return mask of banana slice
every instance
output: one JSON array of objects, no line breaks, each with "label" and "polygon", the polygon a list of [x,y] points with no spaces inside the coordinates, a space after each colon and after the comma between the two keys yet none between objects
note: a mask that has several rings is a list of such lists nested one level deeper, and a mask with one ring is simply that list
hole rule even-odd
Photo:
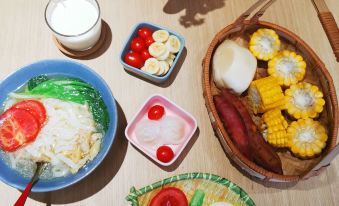
[{"label": "banana slice", "polygon": [[173,60],[175,59],[176,55],[171,53],[170,52],[169,58]]},{"label": "banana slice", "polygon": [[172,35],[170,35],[167,42],[166,41],[166,46],[171,53],[175,53],[179,52],[181,44],[179,40],[176,36]]},{"label": "banana slice", "polygon": [[158,76],[162,76],[164,74],[165,70],[165,68],[163,67],[161,62],[159,62],[160,68],[159,66],[159,71],[155,74]]},{"label": "banana slice", "polygon": [[168,50],[166,46],[163,43],[155,42],[153,43],[149,46],[149,52],[153,57],[157,58],[165,54]]},{"label": "banana slice", "polygon": [[172,66],[173,62],[175,61],[169,57],[169,59],[168,57],[165,61],[170,65],[168,66]]},{"label": "banana slice", "polygon": [[156,58],[160,61],[166,60],[168,57],[169,59],[170,53],[166,47],[166,52],[162,55]]},{"label": "banana slice", "polygon": [[165,61],[161,61],[159,62],[160,64],[160,68],[164,69],[163,70],[162,74],[160,75],[164,75],[169,71],[170,67],[169,64]]},{"label": "banana slice", "polygon": [[160,69],[160,64],[158,60],[154,58],[150,58],[148,59],[147,59],[143,68],[142,69],[147,72],[151,74],[156,74]]},{"label": "banana slice", "polygon": [[155,31],[152,35],[153,39],[157,42],[158,42],[162,43],[167,41],[169,37],[169,35],[168,31],[164,30],[159,30]]}]

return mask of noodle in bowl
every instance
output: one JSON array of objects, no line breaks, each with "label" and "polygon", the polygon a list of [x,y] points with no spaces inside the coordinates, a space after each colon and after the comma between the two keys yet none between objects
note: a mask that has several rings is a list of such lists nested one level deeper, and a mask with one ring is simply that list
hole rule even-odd
[{"label": "noodle in bowl", "polygon": [[[46,192],[58,190],[67,187],[76,183],[83,179],[92,172],[103,160],[108,153],[114,140],[117,128],[117,110],[115,101],[109,87],[99,75],[86,66],[72,61],[64,60],[44,60],[26,66],[11,74],[0,83],[0,89],[2,92],[0,99],[1,111],[8,109],[11,105],[15,104],[19,101],[30,99],[39,101],[45,107],[46,113],[46,119],[34,141],[26,144],[12,152],[8,152],[0,150],[0,180],[9,185],[22,191],[31,177],[35,167],[35,162],[40,161],[46,161],[48,164],[40,179],[32,188],[32,192]],[[22,91],[22,86],[27,84],[28,80],[40,75],[46,75],[50,77],[59,77],[74,78],[82,80],[79,84],[87,84],[94,88],[100,95],[100,97],[108,112],[107,125],[103,130],[98,123],[98,119],[97,112],[93,112],[93,105],[74,102],[52,97],[42,98],[38,97],[32,98],[11,95],[12,92]]]},{"label": "noodle in bowl", "polygon": [[[90,111],[87,105],[83,105],[71,102],[67,102],[51,98],[49,98],[40,100],[46,108],[47,116],[47,120],[35,141],[12,153],[7,153],[10,166],[26,176],[32,176],[30,167],[34,167],[35,162],[42,161],[50,163],[49,167],[43,173],[41,177],[45,179],[65,176],[69,174],[74,174],[89,161],[94,159],[99,151],[102,137],[102,133],[98,132],[97,133],[96,124]],[[19,100],[11,97],[6,103],[4,108],[9,108],[11,104]],[[23,170],[20,168],[26,168]]]}]

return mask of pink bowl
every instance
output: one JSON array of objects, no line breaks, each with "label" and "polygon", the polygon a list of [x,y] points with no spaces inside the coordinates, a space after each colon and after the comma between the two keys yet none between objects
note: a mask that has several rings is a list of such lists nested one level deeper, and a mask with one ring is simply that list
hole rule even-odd
[{"label": "pink bowl", "polygon": [[[180,107],[165,97],[159,94],[155,94],[148,99],[138,112],[133,118],[132,120],[127,126],[125,130],[125,134],[128,140],[136,147],[152,159],[159,164],[164,166],[168,166],[175,162],[188,143],[192,137],[197,128],[197,123],[194,117],[190,114],[185,111]],[[175,145],[167,145],[173,150],[174,154],[174,158],[170,162],[166,163],[159,161],[156,156],[156,149],[145,146],[137,140],[135,133],[135,129],[137,124],[142,120],[148,118],[147,116],[149,108],[157,104],[162,105],[165,109],[165,115],[175,116],[184,121],[185,127],[184,139],[181,144]]]}]

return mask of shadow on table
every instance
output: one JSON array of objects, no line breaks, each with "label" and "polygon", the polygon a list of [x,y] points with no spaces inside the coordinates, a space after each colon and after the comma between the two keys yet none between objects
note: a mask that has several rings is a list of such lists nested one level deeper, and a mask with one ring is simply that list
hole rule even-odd
[{"label": "shadow on table", "polygon": [[197,26],[203,24],[205,20],[202,16],[207,14],[208,12],[221,8],[225,6],[225,1],[227,0],[168,0],[168,1],[165,6],[164,5],[163,11],[168,14],[175,14],[185,10],[185,15],[181,16],[179,20],[180,24],[187,28],[193,26]]},{"label": "shadow on table", "polygon": [[178,158],[172,165],[168,166],[163,166],[154,161],[154,160],[147,155],[143,153],[143,152],[133,145],[133,147],[137,150],[145,157],[151,161],[163,170],[169,172],[175,171],[179,166],[185,158],[193,146],[197,139],[200,133],[200,131],[198,127],[197,129],[188,143],[182,152],[179,156]]},{"label": "shadow on table", "polygon": [[117,130],[116,137],[110,150],[106,157],[100,165],[87,177],[83,180],[76,184],[64,189],[52,192],[44,193],[32,193],[28,196],[35,200],[46,203],[46,205],[57,204],[64,204],[76,202],[87,198],[95,194],[105,187],[112,180],[119,170],[124,160],[127,150],[128,143],[125,137],[124,132],[127,122],[121,107],[117,102],[118,118],[118,126]]},{"label": "shadow on table", "polygon": [[129,74],[135,77],[147,82],[156,86],[159,86],[163,88],[169,87],[174,81],[176,78],[184,62],[187,55],[187,50],[185,46],[184,48],[173,71],[168,80],[163,83],[156,83],[142,77],[136,74],[126,70],[125,71]]}]

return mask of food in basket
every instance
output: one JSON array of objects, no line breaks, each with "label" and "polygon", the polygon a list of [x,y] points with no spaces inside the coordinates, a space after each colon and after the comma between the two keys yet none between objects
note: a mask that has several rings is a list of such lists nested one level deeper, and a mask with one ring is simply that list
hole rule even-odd
[{"label": "food in basket", "polygon": [[36,162],[42,161],[49,162],[48,166],[42,174],[41,178],[46,179],[65,176],[69,174],[77,173],[86,163],[92,160],[99,153],[102,138],[108,127],[109,122],[109,118],[106,106],[101,97],[100,93],[90,85],[80,79],[67,77],[40,76],[30,80],[26,85],[22,86],[19,90],[9,94],[8,98],[4,104],[4,111],[0,116],[0,149],[4,151],[4,156],[10,167],[16,170],[24,176],[31,176],[35,169],[34,168]]},{"label": "food in basket", "polygon": [[316,118],[323,110],[325,104],[325,100],[323,98],[323,94],[317,86],[304,82],[302,82],[295,85],[293,85],[285,91],[286,101],[286,109],[288,113],[292,116],[297,119],[304,118],[302,119],[309,118]]},{"label": "food in basket", "polygon": [[300,119],[291,123],[287,130],[287,135],[290,142],[290,147],[293,154],[299,157],[304,158],[312,158],[321,153],[322,149],[324,149],[326,145],[326,142],[328,138],[326,130],[319,122],[311,119]]},{"label": "food in basket", "polygon": [[288,123],[285,118],[282,114],[280,109],[273,109],[264,113],[262,117],[261,129],[264,137],[267,141],[270,144],[275,147],[283,148],[289,146],[286,129],[287,129],[288,125]]},{"label": "food in basket", "polygon": [[255,162],[259,165],[266,169],[277,173],[282,174],[282,168],[281,161],[279,157],[274,151],[269,144],[265,142],[262,136],[257,127],[253,121],[246,107],[236,95],[231,93],[229,90],[225,89],[221,91],[221,96],[215,96],[215,101],[216,107],[218,111],[221,115],[228,132],[230,133],[231,137],[234,142],[238,147],[240,152],[250,160]]},{"label": "food in basket", "polygon": [[183,191],[178,188],[174,187],[168,187],[161,189],[153,198],[150,203],[149,206],[160,206],[164,205],[165,206],[188,206],[188,201],[186,196]]},{"label": "food in basket", "polygon": [[205,196],[205,192],[199,189],[197,189],[194,193],[192,199],[190,201],[189,206],[202,206],[204,201]]},{"label": "food in basket", "polygon": [[214,81],[219,88],[229,88],[240,94],[246,90],[249,86],[254,77],[257,65],[257,61],[248,49],[242,47],[233,41],[227,40],[220,44],[213,55],[212,68]]},{"label": "food in basket", "polygon": [[222,96],[214,96],[214,100],[218,113],[220,114],[226,128],[229,133],[232,140],[238,148],[241,153],[246,157],[249,159],[251,159],[249,144],[249,138],[246,132],[245,126],[239,114],[236,109],[227,99]]},{"label": "food in basket", "polygon": [[271,109],[278,108],[282,108],[285,104],[285,98],[283,92],[283,91],[276,78],[271,76],[270,76],[255,80],[251,83],[248,93],[250,101],[254,114],[261,113],[262,113]]},{"label": "food in basket", "polygon": [[274,56],[268,63],[268,72],[269,74],[277,79],[280,85],[289,86],[293,84],[295,84],[303,79],[305,75],[306,71],[306,64],[302,56],[298,55],[294,52],[286,50],[285,50]]},{"label": "food in basket", "polygon": [[210,205],[211,206],[234,206],[232,204],[225,202],[217,202]]},{"label": "food in basket", "polygon": [[249,49],[252,53],[257,59],[267,61],[271,59],[275,56],[276,56],[279,51],[281,43],[279,37],[274,30],[270,29],[262,28],[257,30],[257,31],[253,33],[249,42]]},{"label": "food in basket", "polygon": [[264,140],[261,134],[256,125],[252,119],[249,112],[245,106],[237,96],[231,93],[231,91],[225,89],[221,91],[224,98],[229,100],[232,105],[236,108],[242,119],[246,129],[247,135],[249,139],[249,144],[251,155],[254,161],[259,165],[266,169],[277,173],[282,175],[282,164],[280,159],[271,146],[266,142]]}]

